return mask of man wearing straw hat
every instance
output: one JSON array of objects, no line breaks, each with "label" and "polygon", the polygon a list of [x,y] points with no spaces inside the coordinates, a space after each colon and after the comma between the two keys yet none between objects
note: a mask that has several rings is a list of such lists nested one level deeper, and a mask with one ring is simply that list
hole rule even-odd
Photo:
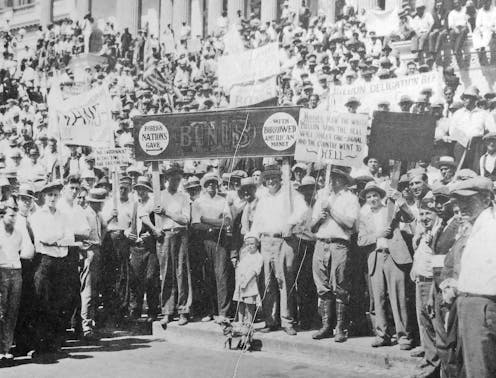
[{"label": "man wearing straw hat", "polygon": [[160,323],[165,327],[177,309],[179,316],[179,325],[187,325],[192,299],[191,279],[189,266],[187,226],[190,220],[190,207],[188,195],[177,190],[182,179],[183,171],[179,166],[174,165],[164,172],[168,184],[166,190],[162,191],[160,200],[155,209],[155,216],[160,218],[161,231],[164,239],[158,241],[157,248],[157,254],[160,266],[161,289],[160,293],[163,318]]},{"label": "man wearing straw hat", "polygon": [[457,168],[457,165],[453,157],[449,156],[441,156],[435,165],[439,170],[441,175],[441,180],[440,178],[439,184],[443,185],[447,185],[451,183],[454,179],[455,172]]},{"label": "man wearing straw hat", "polygon": [[319,195],[313,210],[312,221],[312,229],[317,239],[313,261],[313,274],[319,298],[319,306],[323,323],[322,327],[312,338],[319,339],[332,336],[332,317],[336,316],[336,333],[334,337],[335,342],[344,342],[347,338],[347,307],[349,303],[351,282],[349,266],[350,240],[354,225],[357,220],[360,208],[358,198],[346,188],[353,183],[351,177],[341,169],[334,166],[331,170],[331,190],[325,187]]},{"label": "man wearing straw hat", "polygon": [[84,240],[81,249],[81,255],[83,258],[83,265],[80,273],[81,281],[81,314],[83,337],[90,341],[97,338],[94,332],[96,315],[98,304],[98,287],[100,279],[101,259],[101,247],[104,235],[104,223],[101,215],[101,211],[107,194],[106,190],[102,188],[95,188],[89,190],[86,200],[88,205],[84,211],[89,228],[90,229],[88,238]]},{"label": "man wearing straw hat", "polygon": [[160,280],[159,273],[159,264],[156,252],[156,244],[155,239],[161,238],[161,231],[153,225],[150,218],[153,211],[152,201],[150,195],[153,191],[147,176],[139,176],[133,188],[137,195],[137,201],[134,205],[133,216],[130,229],[125,231],[126,236],[130,242],[130,313],[132,318],[139,319],[141,316],[144,296],[146,295],[148,310],[148,321],[152,321],[156,319],[159,313],[159,284]]},{"label": "man wearing straw hat", "polygon": [[33,214],[31,221],[35,242],[35,249],[37,254],[35,260],[36,267],[34,277],[34,284],[37,307],[36,312],[37,325],[36,352],[40,354],[54,352],[59,352],[65,337],[64,309],[66,308],[67,292],[66,276],[68,247],[73,241],[74,235],[70,225],[71,221],[61,212],[55,208],[63,185],[59,182],[55,181],[45,185],[41,190],[41,194],[44,198],[44,205]]},{"label": "man wearing straw hat", "polygon": [[218,314],[216,322],[220,323],[225,320],[231,303],[228,286],[228,261],[227,242],[226,233],[231,229],[231,215],[227,201],[225,198],[219,195],[218,191],[221,184],[221,180],[215,173],[207,173],[202,178],[201,183],[206,193],[202,195],[193,203],[192,210],[192,227],[202,236],[205,255],[205,271],[204,278],[206,286],[207,296],[209,300],[206,316],[201,319],[205,322],[212,320],[214,314]]},{"label": "man wearing straw hat", "polygon": [[[375,327],[376,337],[372,344],[373,348],[391,345],[391,340],[386,313],[387,309],[386,297],[389,297],[398,341],[401,350],[411,349],[411,332],[409,326],[405,292],[407,279],[406,268],[411,261],[411,257],[407,249],[393,248],[388,241],[392,236],[392,228],[388,221],[388,208],[383,202],[387,193],[373,181],[366,184],[360,195],[366,202],[360,212],[359,224],[358,245],[363,247],[374,245],[373,250],[369,253],[367,261],[371,287],[369,291],[374,300],[375,320]],[[403,200],[397,204],[398,210],[393,220],[393,226],[398,227],[400,219],[404,222],[411,222],[413,218],[408,209],[407,203]]]},{"label": "man wearing straw hat", "polygon": [[[271,165],[266,167],[262,176],[268,191],[264,196],[260,198],[255,212],[252,227],[252,231],[261,237],[261,251],[264,261],[265,288],[266,292],[263,307],[265,322],[265,327],[261,332],[270,332],[276,330],[280,322],[287,335],[297,335],[294,328],[295,320],[295,296],[293,290],[296,278],[295,257],[295,240],[291,236],[290,231],[291,227],[299,222],[305,212],[306,208],[303,198],[288,182],[289,188],[282,186],[282,173],[279,165]],[[293,203],[291,208],[291,198]]]}]

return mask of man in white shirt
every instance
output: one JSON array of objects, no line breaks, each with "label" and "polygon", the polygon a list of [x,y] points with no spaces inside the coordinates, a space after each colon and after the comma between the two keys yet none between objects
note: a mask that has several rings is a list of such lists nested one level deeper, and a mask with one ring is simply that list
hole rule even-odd
[{"label": "man in white shirt", "polygon": [[[313,269],[314,280],[317,288],[318,295],[326,314],[331,318],[334,305],[337,320],[336,331],[334,338],[335,342],[344,342],[347,338],[346,310],[349,303],[351,281],[349,265],[350,241],[351,235],[359,214],[360,208],[358,198],[346,188],[352,181],[351,177],[341,169],[331,168],[331,189],[323,188],[319,193],[313,210],[312,221],[312,229],[317,239],[315,247]],[[328,321],[323,326],[313,337],[318,339],[332,336],[332,321]]]},{"label": "man in white shirt", "polygon": [[215,313],[219,313],[216,322],[220,323],[226,319],[231,302],[229,295],[228,284],[228,262],[227,241],[226,234],[230,231],[232,219],[228,203],[225,197],[220,196],[218,191],[221,181],[219,177],[213,173],[208,173],[200,180],[206,192],[193,202],[191,216],[192,227],[203,235],[203,244],[205,255],[205,275],[204,279],[206,287],[206,294],[208,297],[208,305],[207,314],[201,321],[210,321]]},{"label": "man in white shirt", "polygon": [[463,217],[473,225],[470,235],[467,240],[460,260],[458,280],[451,278],[449,283],[442,282],[443,295],[455,294],[459,321],[458,326],[462,341],[463,361],[467,377],[492,377],[496,376],[496,317],[496,235],[494,231],[496,227],[496,214],[493,201],[493,183],[488,178],[478,177],[458,182],[451,190],[451,195],[457,202]]},{"label": "man in white shirt", "polygon": [[461,0],[453,0],[453,8],[448,15],[448,23],[450,38],[452,45],[452,50],[458,57],[461,52],[464,43],[469,30],[468,16],[466,12],[466,8],[461,6]]},{"label": "man in white shirt", "polygon": [[471,86],[464,91],[461,98],[465,106],[454,113],[449,126],[449,136],[453,139],[458,135],[464,135],[469,139],[474,137],[481,136],[489,132],[496,132],[496,123],[490,113],[483,109],[477,107],[476,104],[479,97],[479,90],[475,87]]},{"label": "man in white shirt", "polygon": [[165,172],[168,185],[166,189],[162,191],[159,204],[156,204],[155,213],[156,223],[164,238],[157,243],[157,255],[160,266],[161,290],[161,306],[164,317],[161,321],[162,326],[167,324],[175,312],[179,313],[179,325],[184,325],[188,323],[188,317],[192,300],[192,294],[190,290],[191,280],[189,268],[187,226],[190,220],[190,207],[188,195],[177,190],[182,179],[183,172],[179,167],[173,166]]},{"label": "man in white shirt", "polygon": [[475,27],[472,36],[474,48],[481,51],[487,51],[488,49],[494,33],[496,25],[495,19],[496,15],[492,6],[492,0],[483,0],[483,6],[477,12]]},{"label": "man in white shirt", "polygon": [[[295,190],[293,185],[287,181],[283,187],[281,168],[277,165],[270,165],[264,170],[262,178],[268,190],[264,196],[260,197],[255,212],[251,231],[260,236],[261,244],[261,251],[264,261],[265,284],[267,292],[263,306],[265,321],[266,325],[262,332],[269,332],[275,330],[280,322],[285,332],[289,335],[297,335],[294,329],[295,319],[294,310],[296,306],[293,289],[296,277],[296,247],[295,239],[291,237],[291,228],[302,220],[308,208],[302,195]],[[280,318],[276,315],[280,312]]]},{"label": "man in white shirt", "polygon": [[74,241],[74,236],[71,225],[71,220],[56,208],[57,202],[63,185],[57,181],[46,184],[40,191],[44,199],[44,205],[33,214],[31,221],[35,242],[35,247],[37,254],[35,260],[36,267],[34,277],[34,283],[37,307],[36,319],[38,323],[37,328],[36,352],[40,354],[59,352],[65,337],[66,328],[64,311],[67,307],[68,298],[66,277],[68,248]]},{"label": "man in white shirt", "polygon": [[428,37],[434,23],[434,19],[430,13],[425,11],[425,4],[424,0],[416,0],[416,7],[417,13],[411,22],[411,26],[416,34],[412,38],[412,52],[418,54],[419,59],[423,57],[423,54],[426,49],[426,42],[428,41]]}]

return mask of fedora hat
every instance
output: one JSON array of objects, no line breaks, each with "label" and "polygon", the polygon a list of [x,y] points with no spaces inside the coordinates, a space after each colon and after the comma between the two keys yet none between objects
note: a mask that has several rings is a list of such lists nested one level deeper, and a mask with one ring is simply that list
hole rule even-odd
[{"label": "fedora hat", "polygon": [[262,178],[265,179],[269,177],[273,177],[276,176],[281,177],[282,175],[281,169],[278,164],[274,164],[272,165],[268,165],[264,170],[262,173]]},{"label": "fedora hat", "polygon": [[88,195],[86,198],[87,203],[88,202],[101,203],[105,201],[107,195],[107,191],[105,189],[101,188],[94,188],[89,190]]},{"label": "fedora hat", "polygon": [[494,140],[496,140],[496,132],[491,132],[486,134],[485,134],[482,139],[485,141]]},{"label": "fedora hat", "polygon": [[112,185],[109,180],[107,176],[104,176],[100,178],[95,185],[95,188],[102,188],[100,187],[111,189],[112,187]]},{"label": "fedora hat", "polygon": [[214,181],[216,182],[218,186],[222,185],[222,181],[217,174],[213,173],[206,173],[201,180],[201,186],[204,187],[210,182]]},{"label": "fedora hat", "polygon": [[377,192],[381,198],[385,198],[386,194],[385,190],[383,189],[374,182],[376,181],[371,181],[366,184],[366,185],[364,189],[359,194],[362,199],[365,199],[367,194],[368,193],[372,191]]},{"label": "fedora hat", "polygon": [[331,177],[334,176],[339,176],[343,178],[347,181],[348,185],[351,185],[353,182],[353,180],[351,176],[343,170],[339,168],[335,167],[332,167],[331,170]]},{"label": "fedora hat", "polygon": [[34,189],[31,185],[27,184],[21,184],[16,194],[16,196],[21,197],[26,197],[30,198],[34,200],[36,199]]},{"label": "fedora hat", "polygon": [[461,96],[461,99],[468,97],[478,98],[480,93],[477,87],[473,86],[468,86],[464,91]]},{"label": "fedora hat", "polygon": [[44,193],[49,192],[54,190],[58,190],[59,191],[63,188],[63,184],[59,181],[53,181],[46,184],[41,188],[40,193]]},{"label": "fedora hat", "polygon": [[133,189],[135,189],[139,188],[144,189],[150,192],[153,192],[149,179],[145,176],[140,176],[137,178],[137,182],[133,187]]}]

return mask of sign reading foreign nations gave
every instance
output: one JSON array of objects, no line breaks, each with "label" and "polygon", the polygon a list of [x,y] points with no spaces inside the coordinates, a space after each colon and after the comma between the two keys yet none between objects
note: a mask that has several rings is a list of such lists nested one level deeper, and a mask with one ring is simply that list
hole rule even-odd
[{"label": "sign reading foreign nations gave", "polygon": [[421,160],[430,160],[433,153],[434,139],[436,120],[432,115],[422,114],[383,112],[374,112],[369,147],[369,155],[379,159],[387,160],[391,159],[398,160],[418,161]]},{"label": "sign reading foreign nations gave", "polygon": [[127,149],[123,148],[94,148],[95,158],[95,167],[100,168],[118,167],[120,166],[127,165],[129,161],[129,153]]},{"label": "sign reading foreign nations gave", "polygon": [[[377,109],[377,103],[381,100],[387,99],[390,102],[392,111],[399,110],[398,104],[402,95],[407,95],[411,97],[414,102],[419,95],[421,91],[428,88],[433,92],[434,96],[440,94],[442,90],[442,78],[438,72],[434,72],[423,73],[396,78],[367,82],[363,82],[358,84],[335,86],[331,86],[327,105],[327,110],[332,109],[345,110],[345,104],[350,97],[356,97],[361,103],[358,112],[362,112],[371,113]],[[326,107],[324,104],[318,108]]]},{"label": "sign reading foreign nations gave", "polygon": [[269,156],[288,156],[293,155],[297,131],[297,122],[300,111],[299,107],[275,107],[271,108],[250,108],[218,111],[140,116],[134,117],[134,134],[136,159],[140,161],[149,161],[214,158],[250,157]]},{"label": "sign reading foreign nations gave", "polygon": [[295,158],[297,161],[316,162],[322,162],[328,164],[337,164],[345,166],[354,166],[358,167],[363,164],[363,160],[367,155],[367,136],[368,116],[362,114],[340,113],[316,110],[302,109],[300,113],[299,126],[295,150]]}]

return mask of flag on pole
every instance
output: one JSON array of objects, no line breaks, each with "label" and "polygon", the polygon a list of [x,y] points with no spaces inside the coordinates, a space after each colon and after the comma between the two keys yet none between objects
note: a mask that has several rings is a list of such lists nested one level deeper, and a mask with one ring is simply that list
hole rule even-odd
[{"label": "flag on pole", "polygon": [[162,93],[166,91],[167,87],[166,82],[167,84],[167,81],[163,75],[156,67],[152,66],[146,71],[145,72],[143,76],[143,79],[148,85]]}]

